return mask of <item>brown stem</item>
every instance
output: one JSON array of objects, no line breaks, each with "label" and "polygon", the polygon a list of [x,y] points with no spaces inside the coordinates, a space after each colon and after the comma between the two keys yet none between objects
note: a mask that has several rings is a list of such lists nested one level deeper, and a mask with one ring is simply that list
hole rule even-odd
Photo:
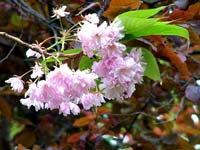
[{"label": "brown stem", "polygon": [[45,49],[40,48],[40,47],[35,44],[30,44],[23,41],[17,37],[11,35],[5,32],[0,32],[0,36],[6,37],[7,38],[20,44],[26,47],[36,51],[40,53],[44,54],[48,56],[52,56],[52,54],[46,52]]},{"label": "brown stem", "polygon": [[36,51],[42,54],[43,54],[48,57],[49,56],[65,57],[69,59],[75,58],[82,55],[82,52],[77,53],[73,54],[65,54],[60,52],[54,55],[55,54],[48,53],[46,48],[42,47],[38,44],[30,44],[23,41],[17,37],[11,35],[5,32],[0,32],[0,36],[7,38],[20,44],[26,47]]}]

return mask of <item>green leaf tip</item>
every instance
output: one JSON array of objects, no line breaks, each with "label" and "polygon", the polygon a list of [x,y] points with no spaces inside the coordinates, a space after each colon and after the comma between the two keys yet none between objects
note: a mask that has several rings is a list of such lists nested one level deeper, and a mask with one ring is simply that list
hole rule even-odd
[{"label": "green leaf tip", "polygon": [[161,81],[160,73],[158,65],[156,60],[152,53],[148,50],[144,48],[142,48],[142,51],[143,57],[146,63],[146,67],[145,70],[144,75],[151,79],[155,81]]}]

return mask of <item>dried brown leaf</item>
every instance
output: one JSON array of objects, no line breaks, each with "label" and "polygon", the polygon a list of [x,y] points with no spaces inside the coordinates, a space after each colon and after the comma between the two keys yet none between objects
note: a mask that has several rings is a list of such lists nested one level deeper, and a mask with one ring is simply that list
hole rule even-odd
[{"label": "dried brown leaf", "polygon": [[130,9],[136,9],[140,7],[141,3],[141,1],[139,0],[111,0],[109,7],[104,13],[104,16],[108,17],[112,19],[114,19],[117,15],[121,13],[129,10]]},{"label": "dried brown leaf", "polygon": [[92,116],[87,116],[77,119],[73,124],[73,126],[77,127],[81,127],[87,125],[93,120],[95,120],[93,119],[97,116],[93,115],[90,115]]},{"label": "dried brown leaf", "polygon": [[11,108],[7,101],[2,97],[0,95],[0,112],[7,120],[11,121],[12,119],[12,113]]}]

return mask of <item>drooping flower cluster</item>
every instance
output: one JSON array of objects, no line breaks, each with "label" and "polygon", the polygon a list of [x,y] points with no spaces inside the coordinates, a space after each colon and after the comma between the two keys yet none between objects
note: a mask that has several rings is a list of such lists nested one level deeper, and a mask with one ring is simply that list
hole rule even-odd
[{"label": "drooping flower cluster", "polygon": [[130,54],[129,53],[126,57],[114,56],[104,57],[101,61],[97,62],[95,62],[93,66],[93,70],[98,76],[102,77],[102,84],[100,84],[100,89],[104,90],[105,97],[109,99],[117,99],[119,100],[125,98],[131,97],[132,94],[135,90],[135,84],[140,83],[142,82],[144,70],[144,64],[141,60],[141,52],[142,51],[133,49]]},{"label": "drooping flower cluster", "polygon": [[[22,104],[28,106],[29,109],[33,105],[37,111],[44,108],[49,109],[59,109],[59,112],[65,115],[72,114],[76,115],[76,114],[80,113],[80,105],[82,105],[83,109],[87,110],[94,106],[99,106],[105,102],[104,98],[121,100],[125,98],[129,98],[135,90],[135,84],[142,83],[145,64],[142,59],[141,49],[133,49],[128,53],[125,45],[118,41],[124,37],[123,30],[124,28],[118,18],[109,24],[107,22],[99,23],[99,19],[96,14],[90,14],[85,16],[85,20],[81,24],[81,26],[77,33],[78,38],[82,44],[83,53],[89,57],[97,56],[95,61],[92,66],[91,70],[71,70],[67,64],[61,64],[53,70],[48,72],[47,70],[44,71],[41,64],[37,61],[31,71],[32,71],[30,77],[32,81],[31,82],[28,89],[25,94],[25,98],[20,100]],[[10,83],[13,90],[19,93],[24,89],[24,82],[21,80],[22,76],[17,76],[5,81],[6,83]],[[41,58],[41,54],[33,50],[29,49],[26,53],[27,57],[36,57],[37,59]],[[56,17],[61,17],[67,13],[64,11],[66,7],[62,7],[60,11],[56,12],[58,16]],[[41,80],[44,75],[45,73],[45,78]],[[97,85],[97,80],[100,81]]]},{"label": "drooping flower cluster", "polygon": [[16,93],[21,93],[24,88],[24,83],[20,76],[16,76],[12,77],[5,81],[6,83],[10,83],[13,91],[18,92]]},{"label": "drooping flower cluster", "polygon": [[105,22],[99,25],[99,20],[96,14],[91,14],[86,16],[77,34],[79,39],[82,43],[83,52],[89,57],[91,57],[95,54],[102,59],[98,62],[94,62],[92,69],[101,79],[102,83],[98,87],[103,91],[104,95],[107,99],[116,99],[121,100],[121,99],[130,97],[135,90],[135,84],[142,83],[145,64],[142,60],[142,54],[140,49],[132,49],[130,53],[126,52],[126,46],[118,41],[125,36],[122,33],[123,29],[124,29],[119,19],[117,19],[109,25]]},{"label": "drooping flower cluster", "polygon": [[47,74],[46,80],[41,80],[36,83],[31,83],[28,90],[25,94],[25,99],[21,99],[21,103],[29,107],[34,106],[36,110],[42,109],[45,108],[53,110],[51,109],[59,109],[60,113],[62,113],[66,115],[70,114],[71,112],[75,115],[79,113],[80,111],[78,104],[82,104],[84,109],[88,109],[93,106],[100,106],[102,102],[104,102],[103,96],[99,93],[96,93],[90,92],[90,89],[95,87],[96,86],[95,79],[97,78],[97,74],[91,73],[87,70],[83,71],[76,70],[78,71],[73,71],[69,68],[67,64],[63,64],[58,68],[54,68],[56,69],[52,71]]}]

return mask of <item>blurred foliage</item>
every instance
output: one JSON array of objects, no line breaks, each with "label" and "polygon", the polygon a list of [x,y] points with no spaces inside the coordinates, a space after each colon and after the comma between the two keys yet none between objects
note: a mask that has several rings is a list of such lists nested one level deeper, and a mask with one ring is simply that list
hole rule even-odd
[{"label": "blurred foliage", "polygon": [[[1,74],[0,79],[0,150],[28,150],[26,149],[38,150],[48,149],[55,150],[108,150],[170,150],[190,150],[197,149],[200,139],[200,124],[199,120],[200,114],[199,99],[189,99],[185,95],[185,90],[187,86],[200,86],[197,82],[200,78],[200,3],[196,0],[186,1],[176,0],[147,0],[140,1],[138,0],[104,0],[100,1],[72,0],[59,1],[53,0],[31,0],[27,1],[19,0],[5,0],[0,2],[0,8],[1,12],[0,19],[0,30],[11,34],[29,43],[41,42],[49,37],[59,35],[59,22],[51,18],[53,8],[63,5],[67,5],[70,12],[70,16],[63,19],[64,22],[63,27],[67,30],[75,23],[81,20],[81,15],[94,12],[98,13],[102,19],[112,19],[117,15],[132,9],[142,9],[155,8],[161,6],[167,6],[164,11],[158,15],[164,21],[169,21],[187,28],[190,34],[190,41],[174,36],[165,37],[159,36],[148,36],[126,43],[131,46],[142,46],[150,50],[156,58],[158,63],[161,75],[161,81],[156,82],[149,79],[145,78],[143,84],[137,86],[134,95],[129,99],[121,102],[113,101],[109,101],[101,107],[88,111],[83,111],[81,115],[77,116],[69,116],[65,117],[59,114],[57,110],[51,111],[47,110],[43,110],[36,112],[34,108],[28,109],[20,104],[19,99],[24,95],[17,95],[13,92],[5,85],[4,81],[14,74],[21,74],[28,70],[31,65],[31,60],[25,57],[26,48],[11,41],[0,37],[0,70]],[[49,40],[44,46],[50,46],[54,41]],[[66,49],[77,48],[70,44],[65,47]],[[75,59],[74,62],[80,61],[80,59]],[[198,97],[200,93],[196,93]]]}]

